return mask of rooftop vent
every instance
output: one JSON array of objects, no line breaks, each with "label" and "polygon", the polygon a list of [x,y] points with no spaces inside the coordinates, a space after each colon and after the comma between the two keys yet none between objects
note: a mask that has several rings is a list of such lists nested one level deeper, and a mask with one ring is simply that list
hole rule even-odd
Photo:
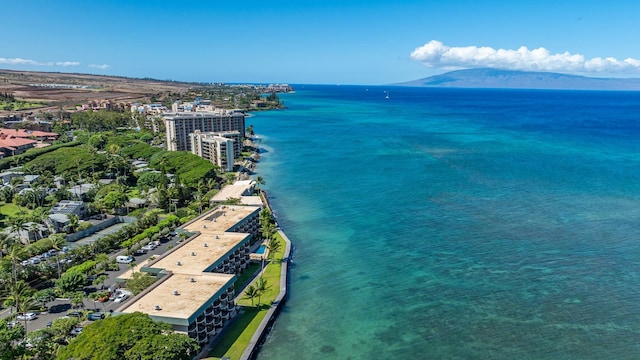
[{"label": "rooftop vent", "polygon": [[192,251],[191,254],[191,256],[195,256],[196,254],[196,253]]},{"label": "rooftop vent", "polygon": [[172,294],[173,292],[173,295],[177,295],[175,296],[179,295],[179,294],[178,290],[173,290]]},{"label": "rooftop vent", "polygon": [[216,234],[215,239],[219,239],[219,236],[217,235]]},{"label": "rooftop vent", "polygon": [[208,245],[205,241],[205,243],[203,243],[203,247],[208,247]]},{"label": "rooftop vent", "polygon": [[177,261],[176,264],[177,266],[181,266],[182,265],[181,261]]},{"label": "rooftop vent", "polygon": [[154,305],[154,310],[158,311],[161,310],[160,306],[157,304]]},{"label": "rooftop vent", "polygon": [[191,277],[190,280],[191,283],[194,283],[195,282],[195,278]]},{"label": "rooftop vent", "polygon": [[205,223],[204,225],[203,223],[202,228],[205,228],[206,230],[207,227]]}]

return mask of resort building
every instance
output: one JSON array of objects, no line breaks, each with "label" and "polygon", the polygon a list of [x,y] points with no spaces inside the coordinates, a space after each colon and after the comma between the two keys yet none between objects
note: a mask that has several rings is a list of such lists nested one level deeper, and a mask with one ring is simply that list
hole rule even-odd
[{"label": "resort building", "polygon": [[232,184],[224,186],[222,189],[211,198],[210,203],[213,204],[227,201],[231,199],[240,199],[240,203],[246,205],[260,206],[263,203],[259,196],[253,195],[255,190],[256,183],[255,180],[249,179],[247,180],[242,180],[236,181]]},{"label": "resort building", "polygon": [[190,137],[188,136],[198,130],[203,133],[212,132],[223,132],[238,131],[242,139],[245,135],[245,114],[239,111],[216,109],[215,111],[209,112],[179,112],[165,113],[163,117],[165,124],[167,150],[172,151],[192,151]]},{"label": "resort building", "polygon": [[184,333],[197,340],[200,345],[207,343],[213,336],[217,335],[237,312],[234,300],[234,285],[237,275],[248,265],[250,254],[250,241],[257,234],[259,227],[259,214],[261,207],[247,206],[219,206],[183,226],[178,232],[183,232],[192,236],[163,255],[147,263],[140,264],[130,272],[125,272],[119,280],[124,280],[132,275],[134,271],[141,271],[156,275],[161,279],[118,309],[116,313],[129,313],[139,311],[147,314],[153,319],[171,324],[176,331]]},{"label": "resort building", "polygon": [[194,154],[211,162],[227,172],[233,171],[235,159],[241,155],[241,150],[242,140],[239,131],[215,132],[204,133],[197,130],[193,133],[189,134],[191,151]]}]

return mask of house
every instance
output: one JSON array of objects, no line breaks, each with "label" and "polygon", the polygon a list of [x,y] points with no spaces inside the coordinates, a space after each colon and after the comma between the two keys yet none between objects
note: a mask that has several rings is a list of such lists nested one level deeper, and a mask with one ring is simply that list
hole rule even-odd
[{"label": "house", "polygon": [[49,236],[49,228],[43,224],[32,222],[24,223],[22,228],[19,232],[19,237],[22,239],[28,239],[29,242],[36,241]]},{"label": "house", "polygon": [[7,156],[12,156],[24,153],[27,150],[36,146],[37,141],[26,138],[21,138],[13,135],[9,135],[0,132],[0,150]]},{"label": "house", "polygon": [[59,213],[49,214],[48,219],[56,232],[59,232],[64,231],[65,227],[69,225],[70,223],[69,217],[65,214],[64,214]]},{"label": "house", "polygon": [[89,192],[90,192],[96,188],[96,185],[90,183],[87,183],[79,185],[72,186],[74,187],[69,188],[69,192],[75,197],[79,199],[86,200]]},{"label": "house", "polygon": [[0,173],[0,181],[5,184],[10,184],[12,179],[15,178],[24,176],[22,172],[11,171],[8,171]]},{"label": "house", "polygon": [[80,201],[63,200],[58,203],[50,210],[50,214],[59,214],[70,215],[72,214],[78,216],[79,219],[84,219],[87,215],[88,211],[86,206],[84,202]]}]

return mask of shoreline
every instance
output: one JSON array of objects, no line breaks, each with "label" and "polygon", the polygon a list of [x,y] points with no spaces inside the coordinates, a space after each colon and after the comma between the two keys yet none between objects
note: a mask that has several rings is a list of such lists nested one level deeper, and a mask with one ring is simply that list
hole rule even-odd
[{"label": "shoreline", "polygon": [[[292,247],[291,241],[277,224],[277,232],[285,242],[285,248],[282,263],[280,278],[280,290],[267,313],[249,342],[240,359],[243,360],[253,359],[256,357],[269,334],[274,324],[286,301],[288,295],[289,271],[289,264]],[[260,189],[260,196],[267,209],[273,214],[273,211],[268,200],[267,194],[264,190]]]}]

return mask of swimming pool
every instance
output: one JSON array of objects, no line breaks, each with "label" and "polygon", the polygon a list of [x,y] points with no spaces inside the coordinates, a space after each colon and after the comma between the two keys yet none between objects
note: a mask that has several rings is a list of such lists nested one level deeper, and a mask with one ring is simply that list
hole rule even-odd
[{"label": "swimming pool", "polygon": [[266,246],[265,245],[261,245],[254,253],[260,255],[264,254],[266,250]]}]

